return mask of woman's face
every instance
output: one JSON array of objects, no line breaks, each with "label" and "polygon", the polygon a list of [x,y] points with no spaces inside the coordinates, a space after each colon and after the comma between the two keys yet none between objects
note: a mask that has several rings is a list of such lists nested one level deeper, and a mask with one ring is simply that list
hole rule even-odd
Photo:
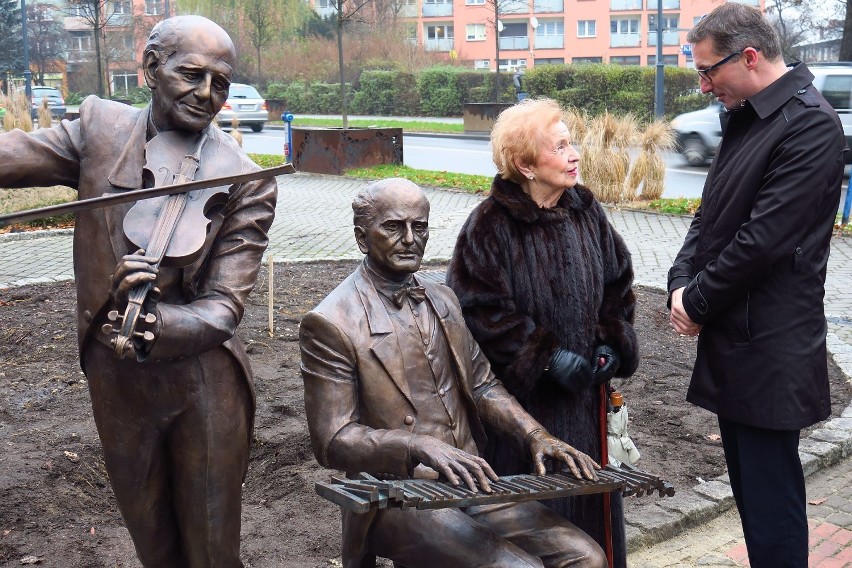
[{"label": "woman's face", "polygon": [[534,183],[550,187],[556,191],[573,187],[577,184],[579,154],[576,149],[572,146],[569,131],[564,122],[558,121],[549,126],[543,133],[539,145],[539,153],[536,164],[530,168],[534,176]]}]

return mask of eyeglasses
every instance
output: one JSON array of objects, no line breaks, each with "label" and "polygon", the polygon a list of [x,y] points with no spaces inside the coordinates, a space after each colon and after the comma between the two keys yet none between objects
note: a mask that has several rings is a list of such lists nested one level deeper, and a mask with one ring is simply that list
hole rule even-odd
[{"label": "eyeglasses", "polygon": [[[704,69],[696,69],[699,77],[709,83],[712,83],[712,79],[710,75],[710,72],[725,64],[734,58],[743,54],[747,47],[739,51],[731,54],[714,64]],[[753,48],[757,51],[760,51],[760,48]]]}]

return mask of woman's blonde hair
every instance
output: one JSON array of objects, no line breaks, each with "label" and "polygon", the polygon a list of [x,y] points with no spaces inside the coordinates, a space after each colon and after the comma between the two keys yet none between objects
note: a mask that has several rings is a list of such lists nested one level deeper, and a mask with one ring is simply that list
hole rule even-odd
[{"label": "woman's blonde hair", "polygon": [[491,133],[493,160],[502,178],[519,183],[523,181],[525,176],[517,169],[516,161],[526,164],[535,164],[538,157],[539,144],[543,132],[554,123],[564,120],[563,112],[558,103],[552,99],[541,98],[537,99],[527,99],[503,111],[499,116]]}]

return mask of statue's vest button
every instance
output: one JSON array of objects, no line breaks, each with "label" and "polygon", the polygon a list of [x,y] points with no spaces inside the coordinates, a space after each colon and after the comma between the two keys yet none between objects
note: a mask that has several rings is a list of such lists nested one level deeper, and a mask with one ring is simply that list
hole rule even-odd
[{"label": "statue's vest button", "polygon": [[93,318],[92,314],[90,310],[85,310],[83,313],[83,317],[86,322],[89,323],[91,322]]},{"label": "statue's vest button", "polygon": [[404,418],[404,423],[409,426],[413,424],[414,422],[414,417],[410,415],[406,415]]}]

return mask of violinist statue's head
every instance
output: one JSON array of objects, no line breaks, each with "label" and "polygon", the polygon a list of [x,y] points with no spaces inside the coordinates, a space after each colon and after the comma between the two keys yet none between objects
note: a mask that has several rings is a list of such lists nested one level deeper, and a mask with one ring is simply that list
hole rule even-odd
[{"label": "violinist statue's head", "polygon": [[159,131],[180,130],[199,132],[208,126],[227,99],[232,73],[236,59],[236,52],[232,41],[226,32],[214,22],[199,16],[176,16],[162,21],[154,27],[145,46],[143,65],[146,82],[152,90],[152,116],[154,124]]}]

